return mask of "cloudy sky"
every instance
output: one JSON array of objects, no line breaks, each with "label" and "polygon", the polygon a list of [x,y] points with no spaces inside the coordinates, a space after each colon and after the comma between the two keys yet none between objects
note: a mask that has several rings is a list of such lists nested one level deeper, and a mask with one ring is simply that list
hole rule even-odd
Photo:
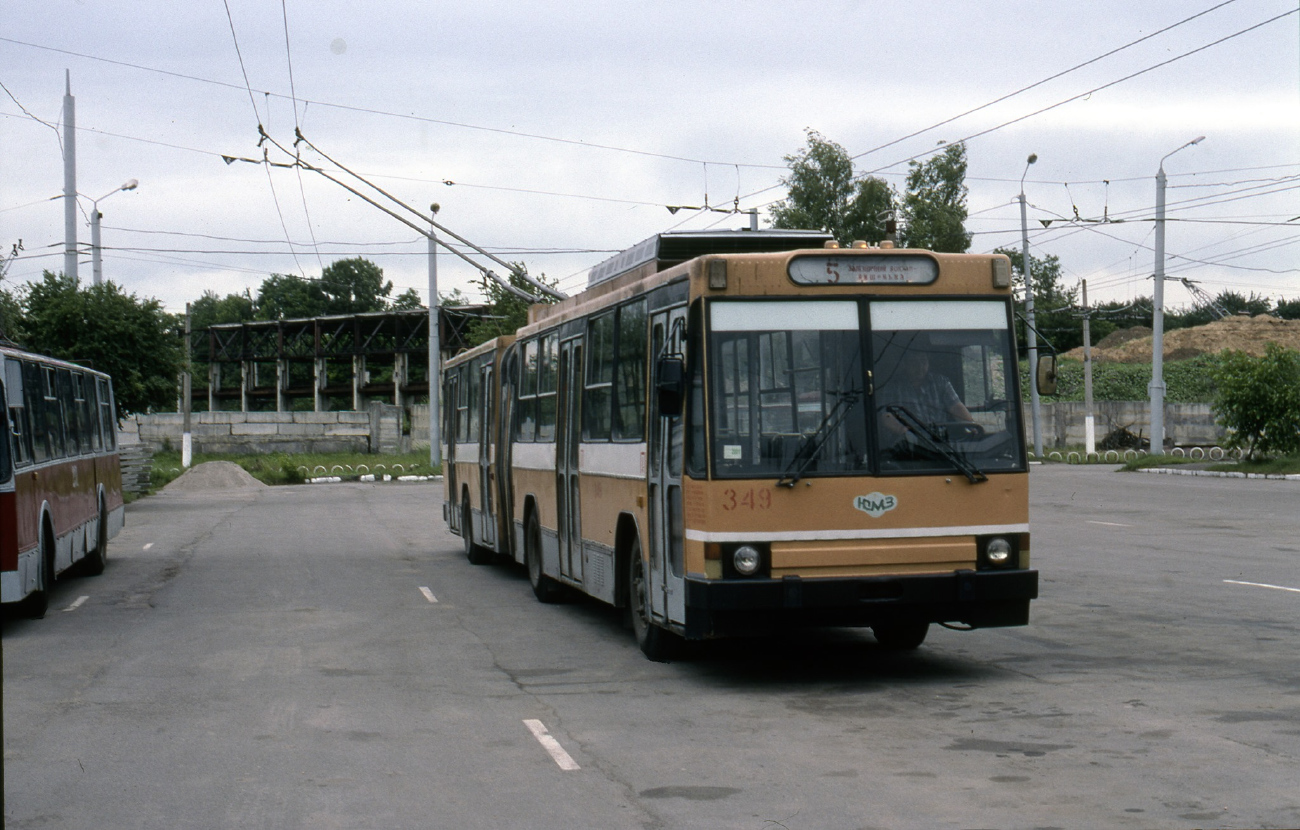
[{"label": "cloudy sky", "polygon": [[[745,216],[666,206],[756,207],[765,226],[767,205],[782,196],[783,157],[800,149],[810,128],[847,147],[860,171],[902,183],[908,164],[948,142],[967,139],[973,252],[1020,244],[1018,196],[1029,153],[1039,156],[1025,178],[1033,252],[1059,256],[1069,285],[1086,278],[1091,299],[1124,299],[1152,292],[1155,173],[1163,156],[1200,135],[1207,139],[1168,158],[1168,274],[1196,280],[1211,295],[1226,289],[1300,299],[1300,9],[1294,0],[1155,0],[1151,2],[741,2],[401,2],[0,0],[0,254],[23,242],[4,284],[11,287],[63,267],[61,111],[67,71],[75,100],[82,280],[90,280],[88,215],[101,199],[105,277],[177,311],[204,292],[253,292],[271,272],[315,277],[334,259],[362,255],[379,264],[396,289],[428,290],[424,237],[315,172],[222,158],[293,162],[295,126],[315,147],[297,146],[301,160],[347,179],[321,152],[420,210],[437,201],[441,224],[496,253],[580,291],[590,265],[659,231],[744,226]],[[472,268],[444,253],[439,260],[439,288],[474,292]],[[1176,283],[1166,292],[1171,306],[1191,301]],[[133,178],[138,190],[114,191]]]}]

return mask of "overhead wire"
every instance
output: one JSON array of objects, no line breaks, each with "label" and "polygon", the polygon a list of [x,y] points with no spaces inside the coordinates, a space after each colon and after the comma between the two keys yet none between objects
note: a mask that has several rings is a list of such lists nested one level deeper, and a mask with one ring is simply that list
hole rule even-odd
[{"label": "overhead wire", "polygon": [[850,160],[855,160],[903,142],[939,128],[998,104],[1105,59],[1233,3],[1238,0],[1225,0],[1216,5],[1153,32],[1067,69],[1054,74],[983,104],[938,122],[932,125],[853,156]]}]

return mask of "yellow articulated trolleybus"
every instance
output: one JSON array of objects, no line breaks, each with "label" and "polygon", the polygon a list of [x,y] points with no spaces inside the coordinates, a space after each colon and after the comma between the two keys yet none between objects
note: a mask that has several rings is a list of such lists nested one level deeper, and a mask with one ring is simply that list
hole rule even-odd
[{"label": "yellow articulated trolleybus", "polygon": [[[1028,486],[1009,260],[1001,255],[941,254],[883,246],[839,248],[824,234],[796,231],[674,233],[656,236],[594,268],[586,292],[554,305],[532,307],[528,326],[448,361],[444,373],[447,517],[475,563],[499,554],[526,565],[534,593],[545,603],[573,590],[628,609],[638,644],[651,659],[665,659],[679,640],[770,634],[805,625],[869,626],[884,647],[916,648],[933,622],[968,628],[1025,625],[1039,582],[1029,560]],[[1050,357],[1038,375],[1051,375]]]}]

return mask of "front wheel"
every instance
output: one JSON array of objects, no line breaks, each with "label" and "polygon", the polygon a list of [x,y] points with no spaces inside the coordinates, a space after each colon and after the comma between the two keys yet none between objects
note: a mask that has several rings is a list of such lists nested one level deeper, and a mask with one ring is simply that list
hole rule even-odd
[{"label": "front wheel", "polygon": [[877,641],[883,648],[899,651],[914,650],[922,644],[928,633],[929,623],[907,621],[882,624],[872,626],[872,631]]},{"label": "front wheel", "polygon": [[564,587],[544,573],[542,565],[542,540],[540,526],[536,511],[529,514],[526,530],[525,545],[525,558],[531,587],[536,598],[543,603],[557,603],[563,598]]},{"label": "front wheel", "polygon": [[490,550],[474,543],[472,527],[472,511],[468,499],[462,500],[461,533],[466,557],[471,564],[478,565],[489,564],[492,558]]},{"label": "front wheel", "polygon": [[648,659],[657,662],[667,662],[674,656],[678,639],[673,633],[655,624],[649,616],[649,586],[645,576],[645,565],[638,540],[634,543],[629,556],[628,582],[629,592],[629,615],[637,644]]}]

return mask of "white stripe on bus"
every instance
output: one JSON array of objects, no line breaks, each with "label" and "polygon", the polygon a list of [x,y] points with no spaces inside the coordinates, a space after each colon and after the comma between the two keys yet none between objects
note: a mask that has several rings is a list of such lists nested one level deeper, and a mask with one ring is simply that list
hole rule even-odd
[{"label": "white stripe on bus", "polygon": [[760,532],[711,532],[689,529],[684,530],[686,538],[693,541],[727,543],[759,540],[776,542],[797,541],[828,541],[936,537],[1028,533],[1030,526],[1025,524],[879,529],[824,530]]}]

